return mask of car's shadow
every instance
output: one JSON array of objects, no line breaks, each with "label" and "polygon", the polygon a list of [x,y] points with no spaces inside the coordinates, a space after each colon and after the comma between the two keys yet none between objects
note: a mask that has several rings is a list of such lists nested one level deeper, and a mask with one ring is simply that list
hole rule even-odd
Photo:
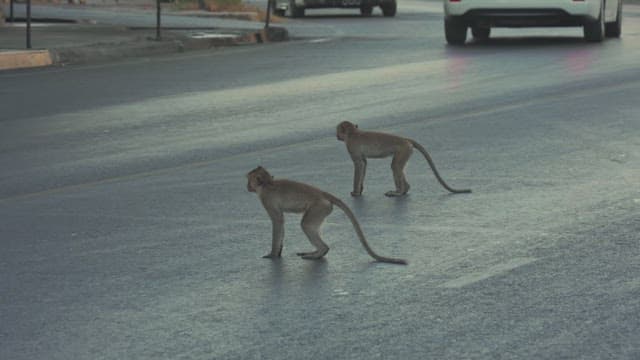
[{"label": "car's shadow", "polygon": [[486,40],[477,40],[473,39],[467,42],[466,46],[555,46],[553,45],[564,46],[568,44],[585,44],[585,41],[583,37],[573,36],[529,36],[523,37],[502,37],[490,38]]},{"label": "car's shadow", "polygon": [[544,36],[510,37],[501,37],[490,38],[486,40],[480,40],[472,39],[467,41],[464,46],[459,46],[447,45],[448,50],[458,52],[467,49],[481,50],[510,49],[527,49],[539,47],[557,47],[578,46],[582,47],[589,46],[597,46],[602,44],[596,43],[592,43],[586,42],[584,38],[580,36]]},{"label": "car's shadow", "polygon": [[351,14],[328,14],[306,15],[303,17],[298,18],[294,18],[295,20],[314,19],[316,20],[321,19],[325,20],[328,19],[352,19],[356,18],[365,20],[368,19],[376,19],[387,18],[392,19],[392,17],[385,17],[381,14],[373,14],[369,16],[363,16],[358,13]]}]

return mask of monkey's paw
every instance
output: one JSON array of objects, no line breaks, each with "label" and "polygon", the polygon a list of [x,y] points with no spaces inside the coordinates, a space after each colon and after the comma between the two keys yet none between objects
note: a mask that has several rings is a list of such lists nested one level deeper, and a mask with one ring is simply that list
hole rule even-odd
[{"label": "monkey's paw", "polygon": [[316,252],[300,252],[295,254],[298,256],[299,256],[303,257],[311,255],[315,253]]},{"label": "monkey's paw", "polygon": [[393,191],[389,191],[385,193],[386,196],[391,197],[397,197],[406,195],[406,192],[402,193],[404,192]]},{"label": "monkey's paw", "polygon": [[298,253],[298,255],[302,257],[304,259],[313,260],[317,260],[321,259],[328,253],[329,249],[327,246],[326,248],[322,248],[313,252],[303,253]]}]

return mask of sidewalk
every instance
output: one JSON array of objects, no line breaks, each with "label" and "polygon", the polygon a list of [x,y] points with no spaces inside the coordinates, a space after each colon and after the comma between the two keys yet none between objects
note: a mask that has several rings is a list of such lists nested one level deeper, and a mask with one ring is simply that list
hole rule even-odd
[{"label": "sidewalk", "polygon": [[[32,50],[26,50],[26,25],[23,19],[24,10],[17,11],[20,4],[16,4],[14,16],[22,21],[13,24],[6,20],[5,26],[0,26],[0,70],[42,66],[105,62],[128,57],[141,57],[220,47],[253,44],[274,41],[287,41],[289,36],[285,28],[271,26],[266,32],[262,23],[251,21],[234,22],[242,25],[246,23],[246,28],[230,27],[225,26],[225,22],[213,19],[208,22],[209,26],[162,26],[161,31],[161,40],[156,40],[156,28],[149,25],[155,22],[155,9],[135,4],[129,8],[119,5],[115,7],[109,4],[97,8],[107,10],[107,15],[117,18],[119,13],[133,13],[145,18],[144,26],[115,25],[88,19],[73,18],[76,11],[82,12],[83,6],[61,6],[69,8],[70,13],[45,19],[32,14],[31,40]],[[211,13],[192,11],[188,13],[162,13],[167,17],[211,17]],[[8,17],[8,6],[4,5],[5,16]],[[227,13],[220,16],[232,16]]]}]

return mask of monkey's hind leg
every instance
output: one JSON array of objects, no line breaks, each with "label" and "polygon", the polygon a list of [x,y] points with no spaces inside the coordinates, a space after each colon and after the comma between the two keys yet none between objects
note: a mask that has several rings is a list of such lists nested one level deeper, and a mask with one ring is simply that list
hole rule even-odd
[{"label": "monkey's hind leg", "polygon": [[354,167],[354,181],[353,190],[350,194],[355,197],[362,195],[363,189],[364,178],[366,174],[366,170],[367,164],[366,158],[362,157],[363,158],[357,158],[353,159]]},{"label": "monkey's hind leg", "polygon": [[407,147],[400,150],[394,154],[391,164],[391,167],[396,188],[396,191],[389,191],[384,194],[390,197],[401,196],[405,195],[409,191],[410,187],[409,183],[407,182],[406,177],[404,173],[404,169],[413,151],[413,147]]},{"label": "monkey's hind leg", "polygon": [[316,249],[315,251],[311,252],[298,253],[298,255],[305,259],[319,259],[326,255],[329,250],[329,248],[322,240],[320,236],[320,228],[326,217],[331,213],[333,206],[330,202],[325,201],[312,205],[302,217],[301,226],[303,231],[311,243]]}]

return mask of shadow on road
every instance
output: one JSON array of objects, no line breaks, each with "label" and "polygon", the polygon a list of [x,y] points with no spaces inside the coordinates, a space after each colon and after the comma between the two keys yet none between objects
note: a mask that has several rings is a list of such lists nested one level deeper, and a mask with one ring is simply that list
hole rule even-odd
[{"label": "shadow on road", "polygon": [[582,46],[595,45],[599,44],[590,44],[586,43],[583,37],[564,37],[553,36],[549,37],[539,36],[533,37],[502,37],[492,38],[482,41],[476,40],[472,40],[465,45],[465,47],[472,47],[476,48],[483,47],[498,47],[502,48],[513,47],[517,48],[520,47],[550,47],[557,46],[578,45]]}]

